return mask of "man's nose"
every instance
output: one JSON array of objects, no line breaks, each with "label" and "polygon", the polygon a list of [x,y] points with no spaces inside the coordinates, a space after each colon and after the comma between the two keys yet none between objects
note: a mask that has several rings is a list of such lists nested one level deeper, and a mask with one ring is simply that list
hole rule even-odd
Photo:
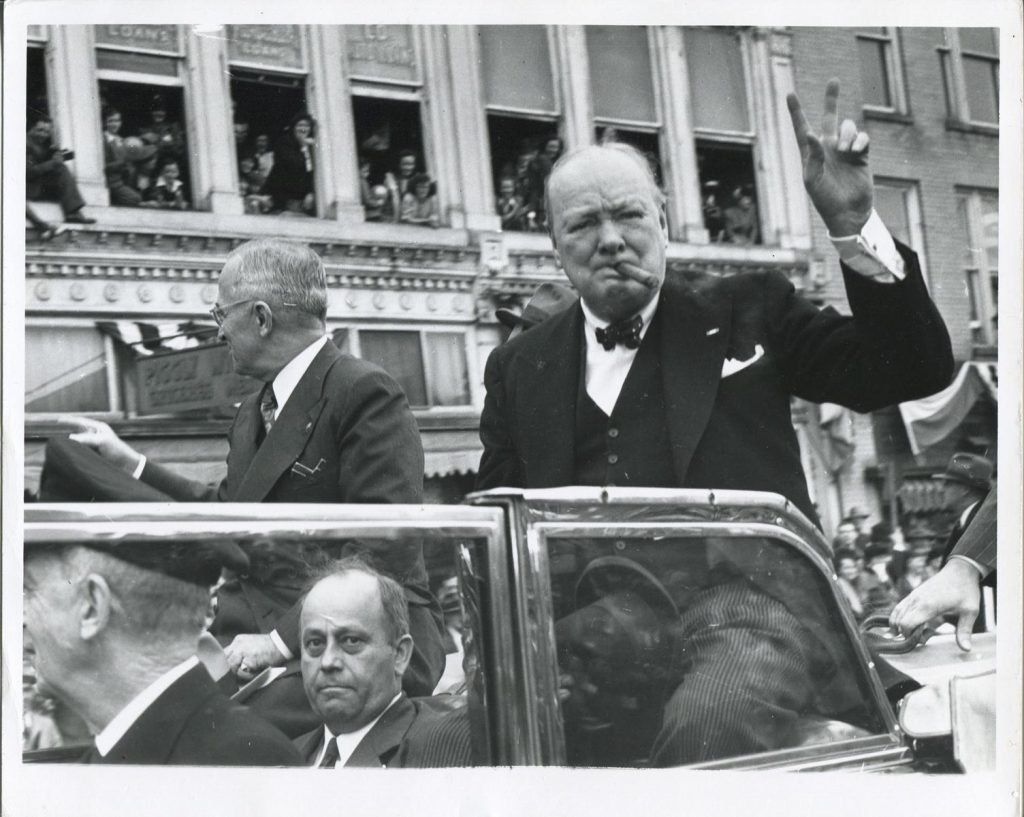
[{"label": "man's nose", "polygon": [[615,223],[613,219],[605,219],[599,224],[598,245],[599,252],[606,255],[616,255],[625,249],[625,245],[624,240],[620,231]]},{"label": "man's nose", "polygon": [[337,673],[343,671],[345,667],[344,656],[343,650],[329,646],[324,651],[321,657],[321,668],[326,671]]}]

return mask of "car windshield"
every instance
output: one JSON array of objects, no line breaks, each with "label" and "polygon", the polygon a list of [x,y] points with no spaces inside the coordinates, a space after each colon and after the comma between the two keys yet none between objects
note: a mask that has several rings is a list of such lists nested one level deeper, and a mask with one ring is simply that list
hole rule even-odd
[{"label": "car windshield", "polygon": [[670,766],[698,763],[833,740],[837,733],[853,737],[884,731],[863,683],[827,583],[781,542],[761,537],[728,538],[552,537],[547,541],[567,763],[586,766]]}]

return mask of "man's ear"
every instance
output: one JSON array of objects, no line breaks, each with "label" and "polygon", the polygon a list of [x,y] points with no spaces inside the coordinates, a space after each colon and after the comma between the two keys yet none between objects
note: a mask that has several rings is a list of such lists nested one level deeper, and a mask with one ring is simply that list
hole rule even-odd
[{"label": "man's ear", "polygon": [[395,670],[399,677],[403,675],[411,660],[413,649],[413,640],[411,635],[406,634],[400,638],[395,647]]},{"label": "man's ear", "polygon": [[269,305],[265,302],[261,301],[257,301],[254,306],[254,310],[256,317],[258,327],[258,331],[261,337],[265,337],[270,334],[273,324],[273,314]]},{"label": "man's ear", "polygon": [[81,582],[81,592],[78,601],[80,636],[83,640],[90,640],[100,635],[108,627],[114,601],[113,594],[106,579],[98,574],[90,573]]},{"label": "man's ear", "polygon": [[659,206],[659,221],[663,237],[663,245],[666,249],[669,244],[669,238],[667,216],[665,203]]}]

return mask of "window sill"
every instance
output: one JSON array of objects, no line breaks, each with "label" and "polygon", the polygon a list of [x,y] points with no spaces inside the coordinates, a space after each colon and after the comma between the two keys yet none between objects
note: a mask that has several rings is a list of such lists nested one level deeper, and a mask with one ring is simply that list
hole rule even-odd
[{"label": "window sill", "polygon": [[993,125],[976,123],[965,122],[961,120],[950,118],[946,118],[946,130],[998,137],[999,133],[999,129],[997,125]]},{"label": "window sill", "polygon": [[864,107],[862,111],[865,120],[872,120],[889,122],[908,125],[914,124],[914,119],[912,115],[892,110],[886,110]]}]

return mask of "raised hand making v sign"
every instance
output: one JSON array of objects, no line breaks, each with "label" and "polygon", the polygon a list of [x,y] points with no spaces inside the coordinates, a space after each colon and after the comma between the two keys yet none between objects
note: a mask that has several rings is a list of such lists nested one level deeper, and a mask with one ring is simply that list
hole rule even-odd
[{"label": "raised hand making v sign", "polygon": [[812,132],[797,95],[790,93],[787,100],[795,135],[801,152],[805,188],[833,238],[856,235],[863,229],[871,214],[873,203],[873,185],[867,159],[869,144],[868,133],[858,130],[852,119],[844,119],[840,125],[838,114],[839,80],[831,79],[826,88],[821,134]]}]

